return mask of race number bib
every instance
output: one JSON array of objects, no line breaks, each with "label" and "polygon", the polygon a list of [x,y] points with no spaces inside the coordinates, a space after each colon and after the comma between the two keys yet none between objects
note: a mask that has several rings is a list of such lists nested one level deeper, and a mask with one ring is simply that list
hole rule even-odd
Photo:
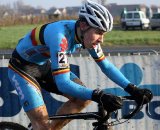
[{"label": "race number bib", "polygon": [[67,52],[58,52],[58,68],[68,68],[69,66],[68,59],[66,53]]}]

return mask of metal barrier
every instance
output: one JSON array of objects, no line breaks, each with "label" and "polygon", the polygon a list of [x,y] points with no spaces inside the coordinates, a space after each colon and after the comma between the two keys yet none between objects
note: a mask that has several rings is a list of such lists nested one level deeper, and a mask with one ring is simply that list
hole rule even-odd
[{"label": "metal barrier", "polygon": [[[127,129],[133,130],[137,129],[144,130],[160,130],[160,79],[159,81],[160,75],[160,59],[159,52],[150,51],[150,54],[140,55],[137,54],[123,55],[124,54],[118,55],[115,51],[110,53],[111,55],[107,57],[129,80],[137,85],[142,88],[147,88],[152,90],[154,97],[152,101],[149,105],[148,111],[144,109],[135,117],[128,123],[116,126],[113,128],[120,130],[129,130]],[[27,117],[19,103],[17,94],[13,87],[10,83],[8,79],[7,72],[8,59],[5,59],[5,55],[4,58],[0,60],[0,122],[4,121],[17,123],[23,126],[27,127],[29,121]],[[77,56],[73,57],[69,57],[70,63],[74,65],[74,68],[79,75],[81,79],[87,87],[94,89],[98,87],[99,88],[111,93],[122,96],[127,94],[123,90],[104,75],[91,57],[85,56],[89,54],[82,53],[81,56],[77,55]],[[43,91],[44,99],[47,105],[48,111],[50,115],[55,113],[57,108],[63,103],[66,99],[60,96]],[[81,120],[77,121],[73,121],[64,128],[64,130],[77,130],[81,129],[83,130],[87,130],[91,129],[91,121],[85,121]],[[119,112],[124,113],[130,111],[133,107],[133,102],[125,102],[124,109]],[[95,103],[90,104],[84,111],[96,110],[97,108]],[[9,57],[10,54],[6,53]],[[123,53],[128,54],[128,52]]]},{"label": "metal barrier", "polygon": [[[133,55],[159,55],[160,53],[160,47],[142,48],[135,48],[131,49],[126,47],[124,49],[124,47],[122,48],[110,48],[112,49],[108,48],[110,49],[104,48],[103,50],[105,55],[108,56],[118,56]],[[11,56],[12,51],[14,50],[11,49],[7,49],[9,50],[0,50],[0,59],[9,59]],[[73,56],[79,57],[84,56],[90,56],[88,52],[89,51],[83,50],[79,53],[77,54],[73,54],[69,55],[72,57]]]}]

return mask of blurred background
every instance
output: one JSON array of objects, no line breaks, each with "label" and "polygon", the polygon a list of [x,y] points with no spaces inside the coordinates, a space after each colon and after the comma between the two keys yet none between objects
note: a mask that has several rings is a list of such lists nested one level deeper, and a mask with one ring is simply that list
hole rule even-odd
[{"label": "blurred background", "polygon": [[[107,47],[109,50],[117,48],[123,50],[127,50],[132,47],[134,49],[138,48],[147,50],[146,48],[157,50],[157,48],[159,52],[160,40],[160,35],[159,31],[160,25],[160,1],[155,0],[149,1],[151,0],[130,0],[132,1],[124,0],[123,1],[117,0],[92,0],[99,3],[100,3],[106,7],[110,11],[114,18],[114,26],[113,31],[107,34],[104,39],[104,47]],[[29,31],[37,25],[64,19],[77,19],[79,10],[81,5],[85,0],[67,0],[67,2],[64,0],[47,0],[43,1],[37,0],[0,0],[0,33],[1,37],[0,42],[0,49],[13,49],[16,45],[19,39],[25,35]]]},{"label": "blurred background", "polygon": [[[28,23],[36,23],[40,22],[53,20],[54,18],[59,17],[57,18],[71,17],[71,16],[76,18],[78,14],[79,9],[84,0],[76,0],[78,1],[72,0],[68,0],[67,2],[64,0],[47,0],[43,1],[37,0],[36,1],[30,0],[1,0],[0,3],[0,26],[9,25],[21,24]],[[160,10],[160,1],[155,0],[149,1],[151,0],[134,0],[130,1],[126,0],[121,1],[119,0],[92,0],[99,3],[100,3],[108,8],[111,13],[114,17],[115,24],[120,22],[121,13],[125,10],[140,10],[144,11],[147,17],[151,17],[153,12],[159,12]]]}]

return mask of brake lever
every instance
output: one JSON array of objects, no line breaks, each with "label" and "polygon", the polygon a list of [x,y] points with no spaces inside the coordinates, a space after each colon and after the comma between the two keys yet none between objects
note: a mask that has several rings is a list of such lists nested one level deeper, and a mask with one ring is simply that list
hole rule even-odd
[{"label": "brake lever", "polygon": [[149,103],[147,103],[146,106],[146,110],[147,114],[151,116],[151,113],[149,111]]},{"label": "brake lever", "polygon": [[[138,103],[135,109],[133,109],[135,110],[130,113],[126,115],[125,115],[118,119],[118,114],[116,120],[117,121],[113,121],[109,123],[108,122],[108,126],[112,126],[116,125],[121,124],[128,121],[130,119],[143,108],[144,98],[143,99],[142,101],[139,105]],[[126,99],[133,100],[135,99],[131,96],[124,96],[120,98],[123,100],[128,100]],[[122,119],[127,119],[124,121],[119,121]],[[107,119],[107,118],[108,117],[104,118]]]},{"label": "brake lever", "polygon": [[[143,107],[144,103],[144,96],[143,99],[141,103],[137,104],[136,108],[135,108],[133,112],[132,110],[132,112],[128,114],[123,116],[122,118],[125,119],[131,119],[134,115],[135,117],[135,114],[139,112]],[[125,96],[123,97],[130,100],[134,100],[132,96]]]}]

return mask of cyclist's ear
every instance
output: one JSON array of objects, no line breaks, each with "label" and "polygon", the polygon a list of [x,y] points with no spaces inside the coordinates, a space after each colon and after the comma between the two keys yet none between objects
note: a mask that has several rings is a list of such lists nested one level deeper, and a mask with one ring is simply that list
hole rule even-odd
[{"label": "cyclist's ear", "polygon": [[82,31],[87,29],[89,26],[85,21],[80,21],[79,24],[79,26]]}]

